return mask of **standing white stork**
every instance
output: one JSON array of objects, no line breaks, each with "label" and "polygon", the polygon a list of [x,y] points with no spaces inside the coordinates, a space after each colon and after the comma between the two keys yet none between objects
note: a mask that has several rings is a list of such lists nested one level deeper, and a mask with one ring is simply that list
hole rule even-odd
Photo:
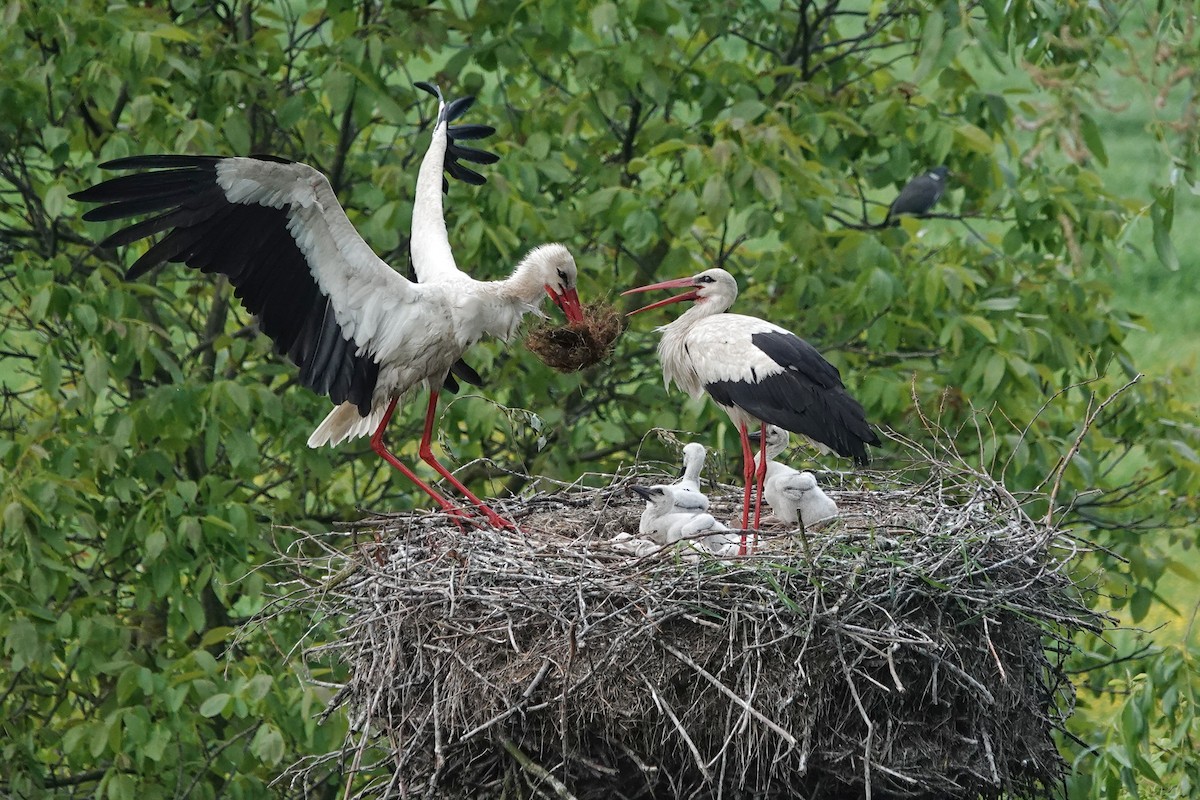
[{"label": "standing white stork", "polygon": [[[790,437],[787,431],[775,425],[768,425],[765,432],[766,440],[767,469],[763,486],[763,498],[771,508],[775,516],[786,523],[800,526],[802,534],[809,528],[832,519],[838,515],[838,508],[835,501],[820,488],[813,473],[799,470],[776,460],[788,447]],[[752,431],[748,437],[753,441],[763,438],[760,431]]]},{"label": "standing white stork", "polygon": [[757,487],[754,506],[754,529],[760,522],[762,484],[766,471],[766,451],[764,443],[756,471],[747,428],[773,424],[811,439],[819,448],[852,457],[860,465],[870,461],[866,445],[880,445],[880,440],[866,420],[863,408],[845,389],[837,369],[804,340],[777,325],[755,317],[725,313],[737,297],[737,282],[726,270],[715,268],[697,274],[628,290],[622,294],[688,287],[687,292],[636,309],[631,315],[677,302],[694,301],[694,305],[676,320],[657,329],[663,333],[657,348],[668,388],[672,382],[695,398],[706,392],[728,414],[739,432],[743,454],[745,483],[742,526],[749,529],[751,484]]},{"label": "standing white stork", "polygon": [[438,118],[419,174],[412,241],[414,263],[432,264],[439,279],[413,284],[375,255],[348,219],[325,176],[310,166],[271,156],[235,157],[175,155],[136,156],[107,162],[101,168],[150,170],[111,179],[72,195],[79,201],[104,203],[83,216],[92,221],[121,219],[151,213],[156,215],[111,234],[100,246],[126,245],[164,231],[165,235],[136,260],[125,276],[131,280],[166,262],[181,262],[207,273],[227,275],[244,307],[259,318],[260,328],[298,365],[302,384],[338,404],[307,441],[312,448],[370,434],[372,449],[453,515],[465,513],[423,481],[384,446],[383,434],[399,400],[422,384],[430,392],[419,456],[479,508],[493,526],[511,526],[465,487],[434,456],[430,446],[439,390],[464,351],[486,334],[509,340],[526,313],[539,313],[539,300],[548,294],[572,323],[583,319],[576,288],[577,270],[571,254],[559,243],[531,249],[506,280],[480,282],[456,270],[442,216],[441,169],[447,160],[462,171],[455,158],[478,161],[467,148],[450,149],[447,106],[440,101]]}]

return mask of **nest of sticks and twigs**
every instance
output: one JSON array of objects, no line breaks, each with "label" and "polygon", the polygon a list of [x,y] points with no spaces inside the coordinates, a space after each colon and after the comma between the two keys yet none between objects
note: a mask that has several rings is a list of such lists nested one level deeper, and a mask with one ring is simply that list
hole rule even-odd
[{"label": "nest of sticks and twigs", "polygon": [[[498,504],[522,531],[460,530],[440,515],[403,514],[372,519],[343,534],[301,540],[286,604],[337,619],[337,638],[304,651],[310,665],[338,662],[349,675],[332,696],[327,712],[348,711],[351,729],[344,751],[328,756],[357,778],[348,796],[503,798],[948,798],[1041,797],[1052,792],[1064,768],[1051,736],[1072,709],[1074,694],[1061,666],[1074,631],[1099,628],[1100,620],[1084,606],[1066,568],[1080,545],[1064,533],[1031,519],[1003,486],[962,464],[927,454],[911,471],[822,476],[842,512],[834,523],[810,535],[811,561],[790,531],[767,532],[749,557],[726,559],[685,557],[671,549],[639,558],[620,552],[607,541],[619,532],[635,532],[643,504],[628,492],[629,484],[668,481],[662,473],[589,476],[603,485],[557,487]],[[717,518],[735,518],[740,492],[719,485],[709,491]]]},{"label": "nest of sticks and twigs", "polygon": [[610,304],[600,302],[583,306],[583,319],[581,323],[556,326],[544,325],[531,330],[524,343],[543,363],[560,372],[575,372],[598,363],[609,355],[616,339],[625,327],[621,314]]}]

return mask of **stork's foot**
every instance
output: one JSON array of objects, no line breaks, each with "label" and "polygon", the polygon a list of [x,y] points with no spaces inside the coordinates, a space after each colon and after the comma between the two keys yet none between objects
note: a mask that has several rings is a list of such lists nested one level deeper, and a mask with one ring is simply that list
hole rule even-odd
[{"label": "stork's foot", "polygon": [[472,526],[476,524],[476,520],[465,510],[457,507],[447,505],[442,510],[453,524],[458,528],[460,532],[465,532]]},{"label": "stork's foot", "polygon": [[758,530],[751,528],[745,528],[741,530],[741,538],[738,553],[739,556],[743,556],[753,554],[757,544],[758,534]]},{"label": "stork's foot", "polygon": [[482,511],[489,524],[496,529],[505,530],[517,531],[518,527],[515,523],[502,517],[491,509],[485,506],[481,506],[480,510]]},{"label": "stork's foot", "polygon": [[448,506],[442,509],[460,530],[465,532],[469,529],[481,529],[490,528],[514,531],[518,529],[515,523],[502,517],[493,510],[482,504],[477,507],[478,514],[473,514],[466,508]]}]

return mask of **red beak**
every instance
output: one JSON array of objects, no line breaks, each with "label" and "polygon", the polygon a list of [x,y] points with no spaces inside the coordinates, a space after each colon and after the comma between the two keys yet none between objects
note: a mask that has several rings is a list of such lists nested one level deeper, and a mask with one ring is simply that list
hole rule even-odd
[{"label": "red beak", "polygon": [[[679,288],[687,286],[695,287],[692,277],[685,277],[661,282],[632,289],[622,292],[622,296],[655,290]],[[630,316],[677,302],[698,300],[698,289],[692,288],[693,290],[644,306],[626,314]]]},{"label": "red beak", "polygon": [[569,324],[576,325],[583,323],[584,319],[581,302],[575,288],[571,288],[559,295],[548,283],[545,287],[548,294],[556,305],[562,310]]}]

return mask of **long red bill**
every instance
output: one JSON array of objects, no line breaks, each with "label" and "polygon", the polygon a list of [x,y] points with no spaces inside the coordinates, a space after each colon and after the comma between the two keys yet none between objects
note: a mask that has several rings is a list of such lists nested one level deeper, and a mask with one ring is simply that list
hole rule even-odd
[{"label": "long red bill", "polygon": [[660,282],[630,289],[621,293],[622,296],[661,289],[671,289],[684,287],[693,285],[693,277],[689,276]]},{"label": "long red bill", "polygon": [[626,313],[626,316],[631,316],[678,302],[695,300],[699,297],[696,289],[688,292],[655,302]]},{"label": "long red bill", "polygon": [[583,323],[584,319],[581,302],[575,288],[568,289],[561,294],[557,293],[548,283],[545,288],[552,300],[563,312],[569,324],[577,325]]},{"label": "long red bill", "polygon": [[661,289],[670,289],[688,286],[693,287],[692,290],[642,307],[629,312],[625,316],[630,316],[678,302],[695,300],[699,297],[691,277],[686,277],[661,282],[631,289],[622,292],[622,296]]}]

